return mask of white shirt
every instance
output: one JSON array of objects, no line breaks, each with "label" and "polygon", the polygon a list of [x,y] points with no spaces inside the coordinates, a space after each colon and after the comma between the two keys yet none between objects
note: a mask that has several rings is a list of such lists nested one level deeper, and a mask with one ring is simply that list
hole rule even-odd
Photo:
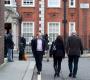
[{"label": "white shirt", "polygon": [[37,51],[42,51],[43,50],[42,47],[42,40],[41,39],[37,39]]}]

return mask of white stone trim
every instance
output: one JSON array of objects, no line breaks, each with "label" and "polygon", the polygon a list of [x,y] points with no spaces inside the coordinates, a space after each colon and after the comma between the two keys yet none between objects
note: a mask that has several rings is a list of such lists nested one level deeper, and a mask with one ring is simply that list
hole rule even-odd
[{"label": "white stone trim", "polygon": [[73,5],[71,5],[71,0],[69,0],[69,8],[76,8],[76,0],[73,0]]},{"label": "white stone trim", "polygon": [[40,0],[42,1],[39,1],[39,5],[41,5],[41,8],[40,6],[39,11],[42,13],[39,14],[39,18],[41,18],[41,20],[39,22],[40,26],[41,24],[40,30],[41,28],[41,33],[45,34],[44,33],[44,23],[45,17],[44,19],[45,8],[44,10],[45,6],[44,4],[45,4],[44,0]]},{"label": "white stone trim", "polygon": [[17,50],[18,48],[18,33],[19,35],[18,30],[19,29],[17,24],[18,23],[14,22],[12,24],[12,31],[13,39],[15,46],[14,45],[14,50]]},{"label": "white stone trim", "polygon": [[5,4],[5,7],[9,7],[16,8],[17,6],[16,5],[16,1],[14,0],[10,0],[10,4]]},{"label": "white stone trim", "polygon": [[10,1],[10,4],[5,4],[5,6],[12,6],[12,0],[8,0]]}]

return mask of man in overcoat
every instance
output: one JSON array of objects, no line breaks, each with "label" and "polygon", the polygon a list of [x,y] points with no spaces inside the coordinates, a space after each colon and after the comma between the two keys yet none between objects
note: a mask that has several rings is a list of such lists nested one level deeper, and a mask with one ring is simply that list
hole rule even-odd
[{"label": "man in overcoat", "polygon": [[19,47],[19,60],[23,60],[23,57],[25,53],[26,39],[23,37],[23,34],[20,38]]},{"label": "man in overcoat", "polygon": [[70,38],[69,36],[66,44],[66,50],[68,57],[68,63],[70,74],[69,72],[69,77],[77,78],[76,77],[76,76],[78,68],[78,63],[80,55],[83,54],[83,46],[81,40],[77,34],[75,33],[77,32],[72,32]]}]

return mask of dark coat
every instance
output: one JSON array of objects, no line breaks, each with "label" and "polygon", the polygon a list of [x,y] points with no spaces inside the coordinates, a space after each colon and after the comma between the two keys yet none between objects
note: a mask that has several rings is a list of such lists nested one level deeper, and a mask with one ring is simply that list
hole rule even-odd
[{"label": "dark coat", "polygon": [[5,45],[6,43],[7,48],[13,49],[14,47],[14,42],[13,42],[11,33],[8,33],[7,36],[6,41]]},{"label": "dark coat", "polygon": [[[56,56],[64,58],[65,56],[65,50],[63,41],[58,41],[60,42],[55,41],[54,43],[53,41],[50,49],[50,56],[54,55],[53,56],[55,57]],[[54,54],[53,55],[51,51],[52,51],[53,44],[55,43],[56,47],[56,50]]]},{"label": "dark coat", "polygon": [[[33,54],[35,55],[35,54],[37,50],[37,39],[32,39],[31,44]],[[45,41],[46,40],[42,39],[42,43],[43,51],[42,50],[43,54],[45,50]]]},{"label": "dark coat", "polygon": [[74,35],[70,36],[67,40],[66,47],[66,51],[68,55],[69,57],[69,55],[73,55],[80,56],[80,54],[83,54],[83,46],[81,40],[78,36]]},{"label": "dark coat", "polygon": [[24,37],[20,37],[19,48],[19,50],[25,49],[26,43],[26,39]]},{"label": "dark coat", "polygon": [[31,41],[31,48],[33,53],[35,53],[36,49],[35,51],[36,46],[34,45],[36,45],[36,41],[34,37]]},{"label": "dark coat", "polygon": [[48,35],[46,33],[43,37],[44,40],[45,38],[45,50],[48,50],[49,48],[48,42],[49,44]]}]

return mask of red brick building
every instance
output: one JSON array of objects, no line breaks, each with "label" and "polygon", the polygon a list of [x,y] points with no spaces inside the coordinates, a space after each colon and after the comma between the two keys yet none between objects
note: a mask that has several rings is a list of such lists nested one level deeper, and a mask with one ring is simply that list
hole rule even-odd
[{"label": "red brick building", "polygon": [[27,41],[28,44],[31,39],[33,35],[34,36],[39,29],[38,25],[39,27],[39,0],[30,0],[32,1],[26,0],[16,0],[17,2],[17,9],[21,17],[21,22],[22,20],[21,27],[21,34],[23,34]]},{"label": "red brick building", "polygon": [[4,34],[3,36],[4,32],[4,4],[3,0],[0,0],[0,63],[1,65],[4,61],[4,44],[3,46],[4,42]]},{"label": "red brick building", "polygon": [[[90,19],[90,0],[81,0],[79,1],[80,5],[81,8],[77,9],[79,10],[78,16],[79,14],[78,20],[79,26],[78,31],[79,29],[79,34],[82,38],[83,43],[85,48],[90,48],[90,21],[89,23]],[[83,6],[84,6],[84,7],[83,8]]]},{"label": "red brick building", "polygon": [[[17,9],[22,19],[21,30],[21,34],[23,34],[27,40],[27,43],[29,43],[33,35],[35,35],[40,29],[43,34],[45,33],[48,33],[50,42],[51,42],[55,39],[58,34],[62,35],[63,37],[64,35],[64,27],[63,23],[64,15],[64,2],[63,2],[64,0],[16,0],[17,2],[17,7],[18,5]],[[90,0],[66,0],[67,1],[66,4],[66,17],[67,21],[66,30],[67,36],[71,34],[72,31],[77,31],[78,35],[81,37],[85,48],[90,48],[90,37],[89,39],[90,33],[90,27],[89,29],[90,22],[89,24],[90,18]]]}]

